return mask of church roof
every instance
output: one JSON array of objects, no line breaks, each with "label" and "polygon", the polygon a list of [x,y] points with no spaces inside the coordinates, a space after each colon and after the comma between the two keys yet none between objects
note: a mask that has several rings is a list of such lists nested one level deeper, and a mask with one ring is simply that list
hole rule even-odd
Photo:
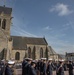
[{"label": "church roof", "polygon": [[21,49],[22,50],[27,48],[27,44],[38,45],[47,45],[47,43],[45,39],[46,38],[39,38],[31,37],[27,37],[15,36],[11,36],[13,40],[13,49]]},{"label": "church roof", "polygon": [[49,50],[50,54],[58,54],[51,48],[53,47],[49,46],[49,47],[50,52]]},{"label": "church roof", "polygon": [[4,14],[9,14],[7,15],[11,14],[12,10],[13,9],[8,7],[2,6],[0,6],[0,15],[3,11]]}]

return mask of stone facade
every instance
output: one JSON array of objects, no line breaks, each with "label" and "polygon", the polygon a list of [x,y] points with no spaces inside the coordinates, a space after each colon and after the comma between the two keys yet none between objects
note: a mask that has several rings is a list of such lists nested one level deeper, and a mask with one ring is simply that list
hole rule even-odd
[{"label": "stone facade", "polygon": [[72,53],[66,53],[66,60],[69,61],[71,60],[74,61],[74,52]]},{"label": "stone facade", "polygon": [[[47,44],[43,45],[41,45],[39,44],[40,45],[36,44],[37,43],[35,41],[35,40],[37,40],[40,38],[35,38],[37,39],[33,38],[30,39],[34,41],[35,43],[35,44],[32,44],[33,42],[31,44],[27,44],[26,42],[26,48],[22,49],[22,46],[21,47],[20,44],[18,42],[16,42],[18,41],[14,42],[15,41],[12,37],[12,39],[9,43],[8,41],[8,50],[9,48],[8,53],[9,53],[7,59],[12,59],[12,58],[19,62],[20,61],[22,61],[24,57],[27,58],[28,57],[34,59],[39,59],[43,57],[45,58],[49,57],[47,55],[49,55],[47,51],[46,48],[47,50],[48,45]],[[18,44],[16,45],[19,45],[16,49],[16,46],[15,47],[12,45],[16,43],[18,43]],[[17,39],[18,38],[20,37],[21,39],[21,36],[18,37],[16,36],[13,38],[16,38],[17,41]],[[19,53],[18,57],[16,59],[16,54]],[[27,39],[28,41],[30,37]],[[25,37],[22,38],[25,39]],[[42,40],[44,39],[42,38],[41,38]],[[21,44],[21,46],[22,45],[24,44]],[[32,39],[34,39],[36,39],[34,40]],[[19,47],[20,46],[20,47],[20,50]],[[47,54],[45,53],[47,52]],[[22,39],[21,40],[22,42]],[[23,39],[23,41],[24,41],[24,40]],[[21,42],[20,41],[20,43],[21,43]],[[24,45],[25,47],[25,44]],[[30,41],[29,41],[29,42],[30,42]]]},{"label": "stone facade", "polygon": [[[4,56],[6,60],[14,59],[14,60],[18,62],[23,60],[24,57],[27,57],[35,59],[39,59],[43,57],[49,59],[50,57],[50,53],[51,55],[50,49],[47,42],[45,38],[39,38],[29,37],[15,36],[10,36],[10,30],[12,15],[12,8],[4,7],[0,6],[0,53],[4,48],[7,49],[6,53],[3,53],[7,55]],[[55,57],[56,53],[55,55],[54,53],[54,57]],[[52,54],[51,57],[53,57]],[[55,58],[52,58],[54,59],[55,59]],[[57,56],[56,59],[57,57],[58,58]]]},{"label": "stone facade", "polygon": [[[10,36],[10,30],[11,20],[12,16],[11,18],[12,13],[11,15],[12,11],[12,8],[10,8],[3,6],[4,7],[0,6],[0,51],[1,53],[3,49],[8,49],[8,44]],[[4,52],[4,54],[5,54],[5,53]]]}]

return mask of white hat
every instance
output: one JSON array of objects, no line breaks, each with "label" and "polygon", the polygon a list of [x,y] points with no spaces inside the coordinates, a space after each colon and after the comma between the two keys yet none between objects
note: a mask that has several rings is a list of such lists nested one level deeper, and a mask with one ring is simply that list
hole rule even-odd
[{"label": "white hat", "polygon": [[63,61],[64,61],[64,59],[60,60]]},{"label": "white hat", "polygon": [[47,60],[54,60],[51,58],[49,59]]},{"label": "white hat", "polygon": [[46,60],[46,58],[41,58],[41,60]]},{"label": "white hat", "polygon": [[65,60],[62,59],[58,61],[62,62]]},{"label": "white hat", "polygon": [[4,62],[6,60],[4,59],[0,61]]},{"label": "white hat", "polygon": [[13,61],[9,60],[8,63],[9,64],[11,65],[15,63],[15,61]]}]

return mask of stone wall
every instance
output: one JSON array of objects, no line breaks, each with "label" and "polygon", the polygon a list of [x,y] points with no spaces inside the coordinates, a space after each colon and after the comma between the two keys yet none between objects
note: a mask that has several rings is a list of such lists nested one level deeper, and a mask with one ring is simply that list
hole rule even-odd
[{"label": "stone wall", "polygon": [[15,55],[17,51],[18,52],[20,53],[20,60],[16,60],[14,61],[19,62],[23,61],[23,59],[25,56],[25,50],[12,50],[11,57],[11,58],[15,59]]}]

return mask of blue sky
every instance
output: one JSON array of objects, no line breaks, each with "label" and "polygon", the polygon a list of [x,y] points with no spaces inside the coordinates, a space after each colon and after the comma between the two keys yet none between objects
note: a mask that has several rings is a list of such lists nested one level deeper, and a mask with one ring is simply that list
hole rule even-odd
[{"label": "blue sky", "polygon": [[[32,37],[45,37],[49,45],[52,46],[53,49],[58,53],[64,54],[66,52],[74,52],[74,0],[5,0],[5,5],[9,7],[12,7],[13,10],[12,15],[14,18],[13,17],[12,23],[13,23],[11,27],[11,35],[25,36]],[[4,4],[3,0],[0,0],[0,5],[3,5]]]}]

